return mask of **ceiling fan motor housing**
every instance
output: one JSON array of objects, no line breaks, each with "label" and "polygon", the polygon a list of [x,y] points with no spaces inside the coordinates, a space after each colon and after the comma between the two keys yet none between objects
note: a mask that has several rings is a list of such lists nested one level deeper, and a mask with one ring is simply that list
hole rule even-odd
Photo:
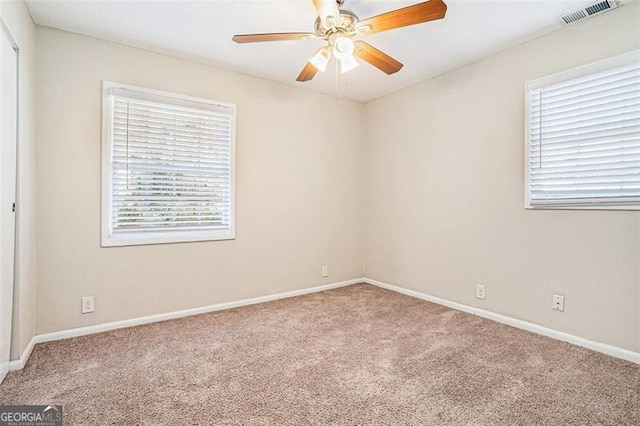
[{"label": "ceiling fan motor housing", "polygon": [[330,20],[327,22],[323,22],[321,18],[318,17],[315,22],[314,29],[318,37],[328,39],[333,33],[339,33],[354,34],[356,31],[356,24],[360,21],[356,14],[346,9],[340,9],[340,18],[336,20]]}]

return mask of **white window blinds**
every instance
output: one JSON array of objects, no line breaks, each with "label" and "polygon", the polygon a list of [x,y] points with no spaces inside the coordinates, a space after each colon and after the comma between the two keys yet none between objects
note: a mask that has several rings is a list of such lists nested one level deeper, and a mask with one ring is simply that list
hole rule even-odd
[{"label": "white window blinds", "polygon": [[109,140],[109,174],[108,178],[107,245],[188,241],[233,238],[233,151],[234,106],[173,95],[116,86],[108,88],[106,107],[110,109]]},{"label": "white window blinds", "polygon": [[629,55],[622,61],[617,57],[614,66],[604,67],[599,63],[600,70],[576,77],[548,83],[544,79],[529,85],[528,96],[528,207],[617,207],[640,208],[640,66],[638,53]]}]

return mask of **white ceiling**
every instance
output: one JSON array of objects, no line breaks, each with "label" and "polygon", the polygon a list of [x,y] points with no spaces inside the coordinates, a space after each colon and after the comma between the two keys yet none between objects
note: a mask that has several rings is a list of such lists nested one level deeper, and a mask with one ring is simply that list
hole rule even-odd
[{"label": "white ceiling", "polygon": [[[559,20],[561,15],[593,2],[580,0],[495,1],[477,0],[444,0],[448,5],[447,16],[441,20],[362,37],[366,41],[394,57],[406,66],[391,77],[365,63],[355,70],[336,77],[334,60],[324,74],[318,73],[313,81],[299,84],[295,79],[307,60],[323,42],[316,40],[291,41],[248,44],[235,44],[231,39],[234,34],[273,32],[312,32],[316,13],[311,0],[210,0],[206,1],[162,0],[149,1],[41,0],[26,0],[27,5],[34,20],[38,24],[211,64],[223,68],[335,95],[338,89],[338,96],[365,102],[409,86],[431,77],[560,28]],[[378,1],[346,0],[343,7],[353,11],[362,19],[419,2],[396,0]]]}]

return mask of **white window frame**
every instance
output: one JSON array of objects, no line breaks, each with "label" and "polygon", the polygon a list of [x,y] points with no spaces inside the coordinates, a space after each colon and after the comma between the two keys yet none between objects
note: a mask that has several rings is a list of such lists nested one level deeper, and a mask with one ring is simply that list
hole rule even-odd
[{"label": "white window frame", "polygon": [[529,81],[525,83],[525,140],[524,195],[524,205],[525,209],[539,210],[640,210],[640,205],[575,205],[575,206],[563,204],[557,205],[552,204],[534,205],[531,204],[530,174],[530,164],[529,160],[531,148],[530,133],[530,91],[565,81],[579,78],[614,68],[620,67],[636,63],[640,60],[640,50],[635,50],[629,52],[588,64]]},{"label": "white window frame", "polygon": [[[101,247],[110,247],[155,244],[226,240],[235,240],[235,192],[236,150],[236,105],[228,103],[146,88],[107,81],[102,81],[102,184]],[[166,231],[150,232],[143,235],[120,234],[116,235],[112,232],[112,149],[113,138],[112,134],[113,122],[113,98],[111,94],[112,89],[124,89],[152,96],[159,96],[187,102],[226,107],[232,110],[231,126],[230,167],[230,207],[229,230],[219,231],[204,230],[182,231]]]}]

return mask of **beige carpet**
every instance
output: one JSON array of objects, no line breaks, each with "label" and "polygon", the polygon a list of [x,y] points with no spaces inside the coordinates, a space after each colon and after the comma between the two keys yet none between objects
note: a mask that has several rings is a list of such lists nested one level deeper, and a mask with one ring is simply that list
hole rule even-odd
[{"label": "beige carpet", "polygon": [[640,366],[473,316],[367,285],[355,285],[341,289],[247,307],[44,344],[37,345],[24,371],[11,373],[0,387],[0,404],[63,404],[66,424],[138,424],[151,425],[202,424],[317,424],[498,425],[640,425]]}]

